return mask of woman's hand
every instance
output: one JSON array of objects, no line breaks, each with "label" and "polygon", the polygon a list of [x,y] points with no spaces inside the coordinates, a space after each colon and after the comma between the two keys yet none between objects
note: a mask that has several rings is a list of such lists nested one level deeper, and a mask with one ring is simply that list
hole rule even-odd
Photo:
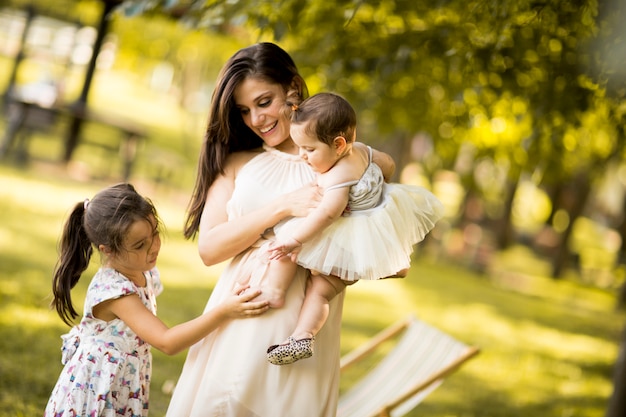
[{"label": "woman's hand", "polygon": [[281,196],[281,203],[290,210],[290,215],[296,217],[306,217],[311,211],[317,207],[321,200],[323,195],[323,190],[318,186],[314,182],[299,189]]}]

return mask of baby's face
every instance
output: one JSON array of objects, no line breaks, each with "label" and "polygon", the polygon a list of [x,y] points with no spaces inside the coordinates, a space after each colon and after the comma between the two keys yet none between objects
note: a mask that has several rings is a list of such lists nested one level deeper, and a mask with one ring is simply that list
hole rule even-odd
[{"label": "baby's face", "polygon": [[324,173],[332,168],[339,158],[336,150],[332,147],[323,142],[319,141],[316,137],[311,135],[306,131],[307,123],[291,123],[290,132],[293,141],[299,148],[299,155],[317,173]]}]

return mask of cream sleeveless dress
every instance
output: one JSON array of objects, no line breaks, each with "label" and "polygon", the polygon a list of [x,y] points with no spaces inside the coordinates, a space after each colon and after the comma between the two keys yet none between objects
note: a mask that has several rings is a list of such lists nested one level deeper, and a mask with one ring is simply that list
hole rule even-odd
[{"label": "cream sleeveless dress", "polygon": [[[395,183],[388,184],[384,182],[383,174],[379,166],[372,162],[372,149],[368,147],[370,163],[359,180],[335,185],[327,189],[350,187],[347,211],[339,218],[309,241],[304,243],[298,255],[297,263],[306,268],[327,275],[335,275],[346,281],[354,281],[362,279],[375,280],[391,276],[402,270],[410,267],[411,257],[415,244],[422,241],[444,214],[444,206],[430,191],[422,187]],[[276,226],[276,235],[285,239],[297,228],[304,218],[292,218]]]},{"label": "cream sleeveless dress", "polygon": [[[211,334],[190,348],[167,412],[167,417],[335,417],[339,386],[340,333],[344,291],[331,302],[329,318],[316,338],[316,354],[311,358],[286,366],[276,366],[267,362],[265,349],[277,340],[285,340],[295,327],[303,300],[308,273],[301,267],[287,291],[285,307],[270,311],[258,317],[234,320]],[[314,172],[296,155],[289,155],[267,147],[264,152],[256,156],[241,169],[236,179],[234,192],[227,208],[231,220],[268,203],[283,194],[315,181]],[[220,277],[209,299],[206,309],[212,308],[229,295],[237,282],[260,286],[265,279],[267,265],[257,253],[264,240],[260,239],[253,247],[235,257]]]}]

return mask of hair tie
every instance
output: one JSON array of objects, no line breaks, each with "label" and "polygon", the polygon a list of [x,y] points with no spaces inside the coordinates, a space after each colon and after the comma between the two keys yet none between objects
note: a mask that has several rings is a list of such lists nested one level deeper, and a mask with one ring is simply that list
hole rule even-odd
[{"label": "hair tie", "polygon": [[90,202],[90,201],[87,197],[84,201],[84,210],[86,210],[87,209]]},{"label": "hair tie", "polygon": [[298,111],[299,109],[299,108],[298,104],[292,104],[291,107],[292,111]]}]

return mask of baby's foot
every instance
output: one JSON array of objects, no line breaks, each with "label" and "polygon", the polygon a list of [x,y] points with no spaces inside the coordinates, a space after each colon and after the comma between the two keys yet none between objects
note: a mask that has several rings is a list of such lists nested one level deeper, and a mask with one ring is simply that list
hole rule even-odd
[{"label": "baby's foot", "polygon": [[284,290],[273,287],[263,285],[261,286],[252,286],[244,291],[255,291],[260,290],[261,294],[254,298],[253,301],[267,301],[270,308],[281,308],[284,306],[285,298],[285,292]]},{"label": "baby's foot", "polygon": [[294,337],[290,336],[286,343],[277,345],[270,346],[267,351],[267,358],[269,362],[275,365],[280,365],[291,364],[301,359],[310,358],[313,354],[313,348],[315,339],[314,337],[304,338],[296,340]]},{"label": "baby's foot", "polygon": [[285,300],[286,291],[282,289],[263,285],[261,288],[262,294],[260,294],[258,298],[265,301],[268,301],[270,308],[281,308],[284,306]]}]

